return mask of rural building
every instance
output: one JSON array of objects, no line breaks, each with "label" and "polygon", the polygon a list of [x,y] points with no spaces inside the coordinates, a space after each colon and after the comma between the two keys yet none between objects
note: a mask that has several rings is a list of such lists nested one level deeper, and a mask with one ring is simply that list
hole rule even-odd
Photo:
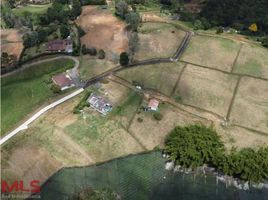
[{"label": "rural building", "polygon": [[89,102],[90,106],[102,114],[105,115],[112,110],[112,105],[102,97],[100,96],[98,96],[92,93],[88,99],[87,101]]},{"label": "rural building", "polygon": [[47,44],[47,51],[54,52],[63,52],[72,53],[73,51],[73,46],[72,41],[70,36],[68,36],[67,39],[62,40],[58,39],[58,40],[49,41]]},{"label": "rural building", "polygon": [[157,111],[158,110],[159,102],[158,100],[154,99],[150,99],[149,103],[148,104],[148,109],[150,110]]},{"label": "rural building", "polygon": [[62,89],[60,90],[64,90],[74,86],[74,84],[72,80],[69,75],[68,75],[65,73],[61,74],[59,74],[52,77],[52,81]]}]

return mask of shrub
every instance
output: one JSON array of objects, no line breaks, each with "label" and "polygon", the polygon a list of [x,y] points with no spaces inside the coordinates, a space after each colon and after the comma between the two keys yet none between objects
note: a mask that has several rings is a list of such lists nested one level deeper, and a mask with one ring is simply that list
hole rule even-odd
[{"label": "shrub", "polygon": [[129,61],[129,58],[127,53],[126,52],[122,52],[120,55],[120,63],[123,67],[124,66],[128,65]]},{"label": "shrub", "polygon": [[82,5],[106,5],[106,1],[104,0],[82,0]]},{"label": "shrub", "polygon": [[54,91],[52,92],[56,94],[61,92],[61,88],[57,85],[56,84],[52,84],[51,86],[51,90]]},{"label": "shrub", "polygon": [[91,94],[91,92],[86,92],[84,96],[75,108],[74,107],[73,113],[76,114],[80,113],[80,110],[83,110],[84,107],[89,106],[89,103],[87,101],[88,98]]},{"label": "shrub", "polygon": [[158,121],[161,121],[163,117],[163,115],[161,113],[157,112],[153,114],[154,119]]},{"label": "shrub", "polygon": [[139,118],[141,117],[137,118],[137,121],[141,123],[142,121],[143,123],[143,118]]},{"label": "shrub", "polygon": [[104,59],[105,57],[105,52],[102,48],[100,51],[99,49],[98,56],[99,59]]}]

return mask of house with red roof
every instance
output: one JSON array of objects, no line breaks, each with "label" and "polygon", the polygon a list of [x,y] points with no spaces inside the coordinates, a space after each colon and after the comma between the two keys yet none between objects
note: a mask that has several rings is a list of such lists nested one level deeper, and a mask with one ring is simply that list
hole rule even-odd
[{"label": "house with red roof", "polygon": [[60,90],[64,90],[70,88],[74,86],[74,84],[72,80],[68,74],[64,73],[60,74],[59,74],[52,77],[52,81],[62,89]]}]

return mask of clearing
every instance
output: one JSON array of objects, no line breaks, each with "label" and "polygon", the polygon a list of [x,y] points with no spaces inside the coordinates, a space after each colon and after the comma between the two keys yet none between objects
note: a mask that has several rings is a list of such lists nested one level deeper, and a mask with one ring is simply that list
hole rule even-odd
[{"label": "clearing", "polygon": [[140,84],[145,88],[150,89],[155,89],[166,95],[170,95],[177,82],[179,75],[184,65],[185,64],[179,63],[161,63],[163,64],[158,64],[142,66],[126,69],[115,74],[131,83],[134,81]]},{"label": "clearing", "polygon": [[241,44],[232,40],[207,36],[197,36],[192,37],[192,38],[188,47],[182,57],[182,60],[191,63],[204,66],[222,70],[224,71],[231,72],[233,64],[238,53]]},{"label": "clearing", "polygon": [[230,118],[232,122],[250,128],[264,132],[268,134],[268,82],[266,81],[256,79],[252,78],[244,77],[240,82],[239,87],[234,103]]},{"label": "clearing", "polygon": [[15,124],[22,120],[28,114],[41,105],[47,100],[56,96],[50,88],[51,80],[52,75],[60,72],[70,68],[74,66],[73,60],[67,59],[58,59],[56,60],[50,61],[35,65],[5,77],[1,78],[2,85],[1,86],[1,127],[1,135],[2,135],[12,128]]},{"label": "clearing", "polygon": [[155,23],[150,22],[146,23],[142,23],[142,25],[139,29],[139,40],[138,49],[134,56],[134,60],[141,60],[153,58],[168,57],[172,57],[173,55],[176,51],[185,35],[185,32],[175,27],[174,25],[166,23]]},{"label": "clearing", "polygon": [[22,35],[18,30],[14,29],[3,29],[5,30],[1,30],[1,50],[2,52],[6,52],[10,55],[15,55],[18,60],[23,49],[23,46]]},{"label": "clearing", "polygon": [[245,74],[268,79],[268,50],[262,47],[261,47],[254,45],[247,44],[243,44],[243,46],[240,52],[238,59],[234,68],[234,72],[242,74]]},{"label": "clearing", "polygon": [[111,61],[106,60],[102,59],[98,59],[89,55],[84,55],[80,57],[80,64],[79,68],[80,76],[83,80],[87,80],[108,70],[117,66],[116,64]]},{"label": "clearing", "polygon": [[173,97],[180,96],[183,103],[201,108],[218,114],[224,117],[226,116],[233,94],[237,81],[238,77],[234,75],[229,75],[213,70],[203,68],[188,64],[186,68],[183,73],[177,88]]},{"label": "clearing", "polygon": [[83,6],[82,13],[75,22],[87,33],[81,38],[81,45],[85,44],[88,47],[94,47],[98,49],[104,49],[109,59],[114,60],[118,59],[118,55],[122,52],[128,51],[128,39],[127,32],[125,29],[125,25],[123,21],[121,21],[117,18],[108,10],[101,9],[100,7],[94,6]]}]

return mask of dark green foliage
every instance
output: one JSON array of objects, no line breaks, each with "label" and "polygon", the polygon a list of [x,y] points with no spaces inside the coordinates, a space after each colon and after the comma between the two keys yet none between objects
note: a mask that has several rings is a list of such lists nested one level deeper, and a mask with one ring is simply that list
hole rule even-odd
[{"label": "dark green foliage", "polygon": [[78,105],[76,106],[75,107],[73,111],[74,114],[76,114],[80,113],[80,110],[83,110],[84,107],[89,106],[89,103],[87,101],[88,98],[91,94],[91,92],[86,92],[84,95],[84,96],[80,101]]},{"label": "dark green foliage", "polygon": [[163,117],[163,115],[159,112],[157,112],[153,114],[154,119],[158,121],[161,121]]},{"label": "dark green foliage", "polygon": [[29,47],[36,46],[34,45],[38,44],[38,34],[35,30],[34,32],[27,33],[23,35],[23,44],[26,48]]},{"label": "dark green foliage", "polygon": [[142,121],[143,123],[143,118],[138,117],[137,120],[137,121],[141,123]]},{"label": "dark green foliage", "polygon": [[220,0],[222,1],[214,0],[209,0],[202,10],[200,15],[206,18],[210,23],[214,25],[227,26],[232,26],[238,23],[243,27],[240,28],[246,32],[244,33],[249,33],[248,28],[252,23],[256,23],[258,25],[259,33],[264,33],[268,34],[268,1],[264,0]]},{"label": "dark green foliage", "polygon": [[77,26],[78,33],[79,37],[81,37],[85,35],[87,33],[79,26]]},{"label": "dark green foliage", "polygon": [[264,47],[268,48],[268,37],[266,37],[262,39],[261,42]]},{"label": "dark green foliage", "polygon": [[245,148],[239,151],[232,149],[230,153],[226,155],[223,143],[221,141],[215,130],[206,127],[202,125],[192,125],[185,127],[177,127],[170,132],[165,142],[166,146],[164,151],[169,154],[171,159],[181,166],[188,168],[195,168],[204,164],[212,165],[227,174],[250,182],[260,182],[268,178],[268,147],[257,150],[254,150],[250,148]]},{"label": "dark green foliage", "polygon": [[72,9],[70,15],[71,15],[71,19],[74,19],[72,20],[76,19],[76,17],[80,15],[82,11],[82,6],[80,1],[78,0],[72,0]]},{"label": "dark green foliage", "polygon": [[216,33],[219,34],[223,33],[224,31],[223,27],[218,27]]},{"label": "dark green foliage", "polygon": [[141,20],[140,17],[139,13],[135,12],[130,12],[126,14],[125,17],[127,23],[129,28],[131,29],[129,30],[136,31],[137,31],[138,28]]},{"label": "dark green foliage", "polygon": [[100,59],[104,59],[106,54],[105,55],[105,51],[102,49],[100,49],[98,53],[98,58]]},{"label": "dark green foliage", "polygon": [[57,94],[61,92],[61,88],[57,85],[56,84],[52,84],[51,87],[51,91],[52,89],[53,93]]},{"label": "dark green foliage", "polygon": [[205,163],[216,165],[219,157],[222,157],[224,150],[224,146],[216,132],[216,131],[211,128],[208,128],[202,125],[191,125],[186,127],[177,127],[172,131],[170,133],[167,138],[165,144],[166,142],[165,152],[169,154],[172,160],[176,161],[176,164],[182,165],[184,167],[191,168],[195,168],[201,166]]},{"label": "dark green foliage", "polygon": [[85,5],[106,5],[106,1],[104,0],[82,0],[82,4]]},{"label": "dark green foliage", "polygon": [[82,45],[82,49],[81,50],[82,54],[85,54],[83,55],[88,54],[89,54],[93,56],[97,55],[97,51],[96,48],[87,48],[86,45]]},{"label": "dark green foliage", "polygon": [[137,51],[138,45],[139,40],[137,32],[132,32],[129,37],[129,57],[130,61],[132,61],[135,53]]},{"label": "dark green foliage", "polygon": [[123,19],[125,19],[125,17],[128,11],[128,4],[123,0],[119,0],[121,1],[116,2],[115,7],[115,14]]},{"label": "dark green foliage", "polygon": [[69,25],[63,24],[60,26],[60,32],[61,36],[63,39],[67,38],[70,34],[70,30],[68,26]]},{"label": "dark green foliage", "polygon": [[41,43],[45,41],[46,41],[48,35],[47,31],[43,28],[41,28],[37,30],[38,35],[38,39],[39,43]]},{"label": "dark green foliage", "polygon": [[129,58],[127,53],[126,52],[122,52],[120,55],[120,64],[123,66],[127,66],[129,62]]},{"label": "dark green foliage", "polygon": [[93,190],[90,188],[86,188],[88,189],[85,189],[81,192],[73,197],[72,199],[75,200],[118,200],[118,195],[114,192],[109,189]]}]

